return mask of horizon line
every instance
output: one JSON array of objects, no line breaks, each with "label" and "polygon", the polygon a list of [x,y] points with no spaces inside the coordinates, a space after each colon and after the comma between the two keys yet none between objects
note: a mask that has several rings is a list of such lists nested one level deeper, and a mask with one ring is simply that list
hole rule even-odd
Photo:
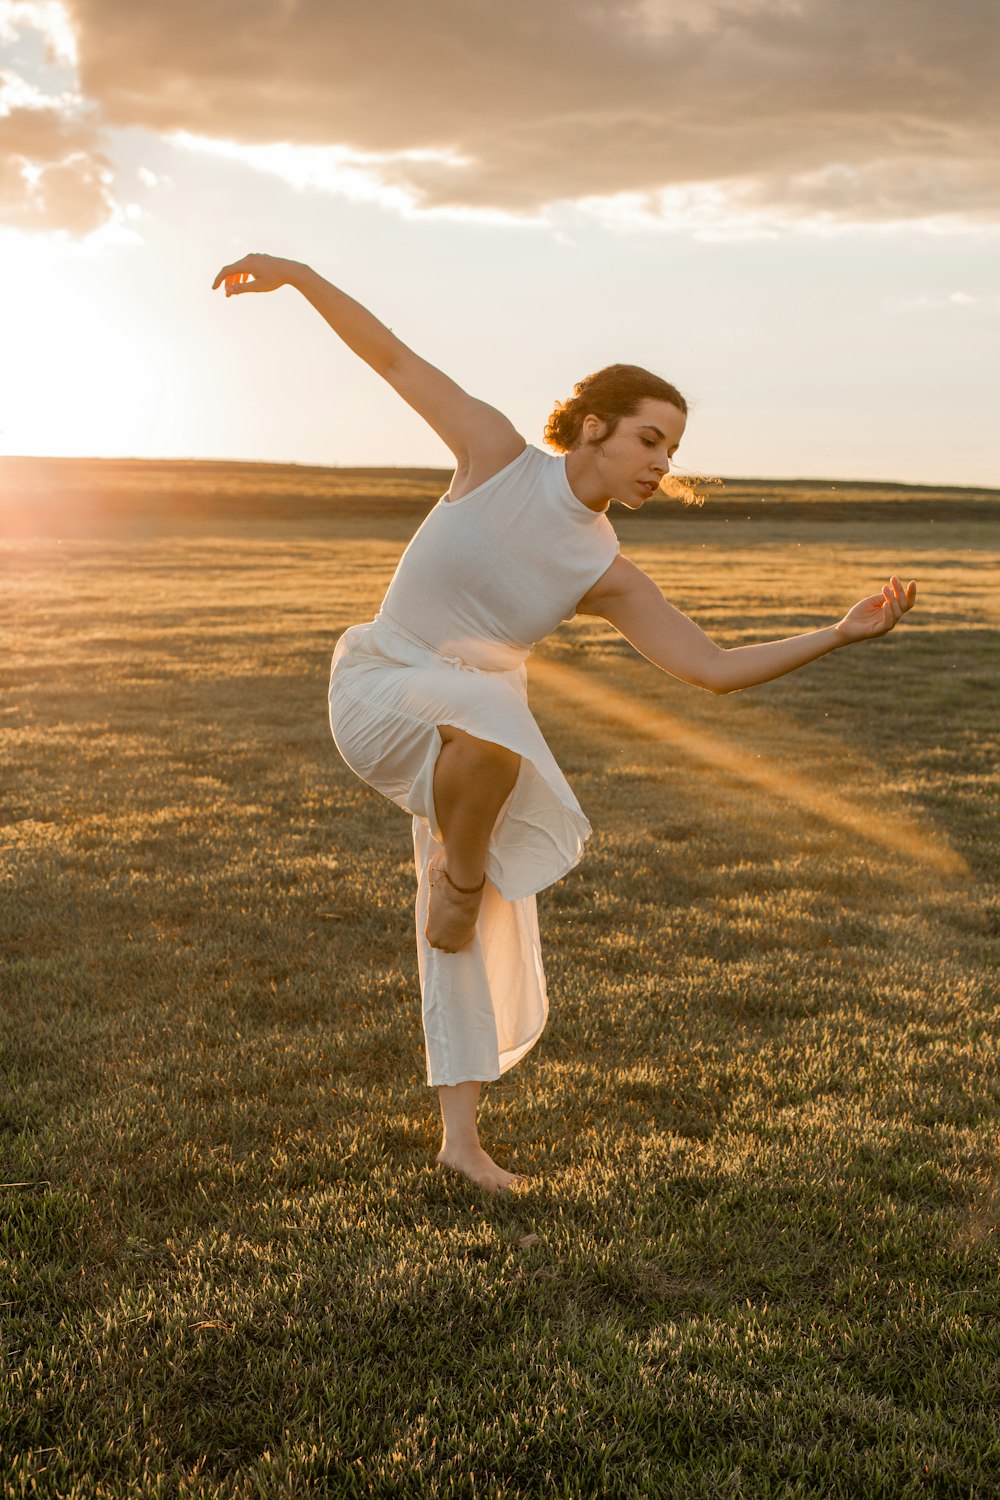
[{"label": "horizon line", "polygon": [[[52,455],[0,453],[0,461],[54,463],[114,463],[236,466],[298,469],[357,473],[418,473],[448,475],[454,472],[455,465],[410,464],[400,465],[312,463],[290,460],[235,458],[117,455]],[[713,476],[723,484],[792,484],[836,487],[841,486],[888,486],[907,489],[968,490],[1000,494],[1000,485],[973,482],[915,481],[897,479],[795,475],[720,475]],[[677,479],[704,480],[706,476],[676,472]]]}]

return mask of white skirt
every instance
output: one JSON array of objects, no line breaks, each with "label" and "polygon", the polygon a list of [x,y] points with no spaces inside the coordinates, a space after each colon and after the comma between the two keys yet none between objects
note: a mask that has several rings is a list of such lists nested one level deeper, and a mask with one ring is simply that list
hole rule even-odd
[{"label": "white skirt", "polygon": [[[329,700],[331,731],[340,754],[358,776],[412,815],[417,888],[416,935],[429,1086],[498,1078],[524,1056],[544,1029],[548,1008],[534,894],[563,877],[580,859],[591,828],[527,705],[525,664],[507,671],[487,671],[437,651],[381,612],[374,621],[348,628],[338,641],[331,666]],[[438,724],[454,725],[477,737],[503,745],[522,757],[516,784],[498,816],[487,851],[487,882],[474,941],[456,954],[430,947],[424,936],[428,891],[427,869],[431,857],[443,847],[433,801],[433,772],[442,743]]]}]

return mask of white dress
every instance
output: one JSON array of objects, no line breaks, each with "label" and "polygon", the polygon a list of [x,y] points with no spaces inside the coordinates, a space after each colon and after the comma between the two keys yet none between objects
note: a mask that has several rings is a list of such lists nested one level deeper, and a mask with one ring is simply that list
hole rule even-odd
[{"label": "white dress", "polygon": [[[577,603],[612,563],[620,546],[605,513],[593,511],[575,496],[565,474],[565,460],[530,446],[490,480],[454,502],[442,497],[415,534],[400,561],[375,620],[345,630],[332,657],[329,697],[330,723],[337,749],[356,774],[411,814],[417,877],[416,928],[428,1085],[496,1079],[524,1056],[544,1029],[548,1008],[534,894],[559,879],[579,861],[591,828],[527,705],[525,662],[533,645],[574,614]],[[433,799],[433,773],[442,742],[437,725],[454,725],[474,736],[504,745],[522,757],[516,784],[498,816],[488,847],[484,896],[473,943],[453,954],[431,947],[425,939],[429,859],[443,847]]]}]

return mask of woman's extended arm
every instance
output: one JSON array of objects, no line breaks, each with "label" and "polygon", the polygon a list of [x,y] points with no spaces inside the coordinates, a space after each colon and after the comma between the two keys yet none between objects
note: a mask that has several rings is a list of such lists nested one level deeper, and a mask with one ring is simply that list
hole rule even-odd
[{"label": "woman's extended arm", "polygon": [[505,416],[487,403],[470,396],[457,383],[411,350],[366,308],[301,262],[253,253],[220,270],[213,283],[213,291],[225,281],[227,297],[237,293],[269,292],[289,284],[303,295],[348,347],[381,375],[445,442],[461,466],[476,461],[507,461],[525,443]]},{"label": "woman's extended arm", "polygon": [[784,675],[842,646],[886,634],[916,600],[916,583],[911,581],[905,589],[895,575],[879,595],[869,596],[853,607],[837,624],[777,641],[730,648],[720,647],[693,621],[669,604],[653,580],[628,559],[619,556],[578,607],[580,612],[606,619],[651,662],[675,677],[719,695],[762,683]]}]

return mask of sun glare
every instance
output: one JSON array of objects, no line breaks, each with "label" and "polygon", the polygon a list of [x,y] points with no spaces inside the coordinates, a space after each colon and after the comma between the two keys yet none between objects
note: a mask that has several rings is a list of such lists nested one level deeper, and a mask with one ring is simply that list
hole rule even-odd
[{"label": "sun glare", "polygon": [[143,451],[166,379],[162,358],[152,357],[140,330],[104,295],[95,293],[94,285],[105,286],[110,272],[99,266],[100,281],[94,281],[97,258],[79,245],[59,244],[50,237],[6,232],[0,239],[0,259],[18,295],[9,299],[4,310],[4,358],[0,365],[0,454],[9,455],[62,456],[127,455]]},{"label": "sun glare", "polygon": [[532,662],[532,681],[584,709],[589,708],[641,733],[648,733],[705,763],[759,787],[856,836],[880,854],[906,855],[920,870],[961,877],[971,875],[966,861],[937,834],[917,824],[903,813],[847,800],[815,781],[761,761],[752,751],[619,691],[575,668],[550,660],[535,658]]}]

